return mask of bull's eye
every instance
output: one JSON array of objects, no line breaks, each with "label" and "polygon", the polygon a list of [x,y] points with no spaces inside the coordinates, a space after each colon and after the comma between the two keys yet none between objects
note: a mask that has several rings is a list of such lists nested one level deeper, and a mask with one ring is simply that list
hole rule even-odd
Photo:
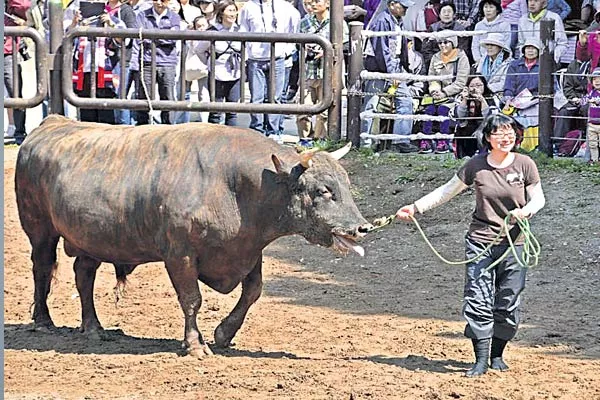
[{"label": "bull's eye", "polygon": [[325,186],[318,188],[318,192],[319,196],[327,200],[334,200],[335,202],[335,197],[330,187],[326,186]]}]

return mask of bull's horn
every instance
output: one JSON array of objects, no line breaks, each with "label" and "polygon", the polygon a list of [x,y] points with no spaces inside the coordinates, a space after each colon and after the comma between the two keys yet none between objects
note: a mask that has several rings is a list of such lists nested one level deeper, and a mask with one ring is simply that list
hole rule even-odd
[{"label": "bull's horn", "polygon": [[300,154],[300,164],[306,169],[311,168],[313,163],[312,158],[316,152],[314,151],[306,151]]},{"label": "bull's horn", "polygon": [[350,150],[352,146],[352,145],[351,141],[343,147],[339,149],[329,153],[331,156],[337,160],[339,160],[347,154]]}]

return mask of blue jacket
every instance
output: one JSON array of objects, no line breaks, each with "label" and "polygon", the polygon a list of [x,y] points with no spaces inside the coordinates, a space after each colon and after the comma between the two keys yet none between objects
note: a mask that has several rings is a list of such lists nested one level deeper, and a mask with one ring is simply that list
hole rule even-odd
[{"label": "blue jacket", "polygon": [[528,70],[526,65],[524,57],[519,58],[519,59],[512,61],[507,70],[507,74],[504,87],[504,94],[505,98],[512,98],[519,94],[523,90],[527,88],[534,96],[538,94],[539,86],[539,61],[534,65],[531,70]]},{"label": "blue jacket", "polygon": [[[158,22],[153,11],[153,6],[137,14],[137,23],[139,28],[147,29],[180,30],[181,22],[181,17],[168,9],[167,12]],[[179,53],[176,40],[156,39],[156,66],[177,66]],[[130,69],[134,70],[139,70],[139,62],[140,40],[136,39],[133,45]],[[151,39],[143,39],[144,52],[143,57],[145,63],[151,63]]]},{"label": "blue jacket", "polygon": [[[365,61],[364,63],[366,70],[373,72],[392,73],[400,73],[403,69],[408,70],[408,54],[406,46],[406,38],[403,36],[370,37],[365,49]],[[395,31],[402,28],[400,21],[391,14],[387,7],[385,10],[380,13],[370,22],[369,29],[374,32],[389,31]],[[396,52],[397,45],[403,47],[398,58]]]}]

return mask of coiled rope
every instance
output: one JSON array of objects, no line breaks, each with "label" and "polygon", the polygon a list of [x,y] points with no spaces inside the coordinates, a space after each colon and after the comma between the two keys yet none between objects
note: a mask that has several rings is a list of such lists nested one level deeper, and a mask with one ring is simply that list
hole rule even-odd
[{"label": "coiled rope", "polygon": [[[511,252],[519,265],[524,268],[531,268],[538,265],[541,248],[539,242],[532,232],[530,228],[529,220],[525,218],[520,218],[510,212],[504,219],[502,228],[491,243],[487,247],[474,257],[466,260],[456,261],[448,260],[439,253],[431,243],[415,217],[410,217],[424,240],[433,252],[440,260],[449,265],[462,265],[476,261],[484,256],[492,247],[500,242],[503,233],[505,233],[509,244],[508,248],[501,257],[497,259],[489,266],[481,272],[489,271],[507,257]],[[523,237],[523,249],[520,256],[516,249],[516,245],[509,233],[511,219],[514,219],[520,230],[519,237]],[[379,229],[392,223],[396,218],[395,214],[390,216],[377,219],[373,223],[374,227],[370,231]]]}]

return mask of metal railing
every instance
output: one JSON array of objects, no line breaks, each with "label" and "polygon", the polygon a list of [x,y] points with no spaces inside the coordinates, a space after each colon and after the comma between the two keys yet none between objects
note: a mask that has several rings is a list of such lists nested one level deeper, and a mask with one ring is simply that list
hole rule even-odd
[{"label": "metal railing", "polygon": [[[316,114],[329,108],[333,102],[333,93],[332,80],[334,51],[332,44],[327,40],[316,34],[252,33],[246,32],[188,31],[118,29],[83,27],[78,27],[67,33],[62,42],[63,61],[62,66],[62,86],[64,98],[76,107],[99,109],[114,109],[125,108],[135,110],[149,110],[151,106],[154,110],[183,111],[236,112],[283,114]],[[245,81],[246,74],[243,66],[246,60],[245,42],[262,42],[271,43],[271,55],[270,64],[272,72],[276,61],[274,48],[276,43],[318,44],[323,50],[322,64],[323,68],[323,99],[315,104],[275,104],[271,95],[270,104],[244,103],[244,85],[241,85],[241,103],[222,102],[222,103],[179,100],[175,101],[165,100],[126,99],[122,89],[117,99],[103,98],[95,98],[95,91],[91,91],[91,97],[80,97],[75,94],[72,82],[74,40],[77,36],[91,38],[93,44],[95,38],[102,37],[128,39],[158,39],[181,40],[181,49],[186,49],[186,41],[210,40],[210,51],[214,57],[214,46],[216,41],[232,41],[241,42],[242,48],[241,55],[242,59],[241,82]],[[305,61],[305,47],[300,45],[300,93],[304,93]],[[179,79],[182,83],[180,92],[184,91],[184,67],[186,51],[181,51]],[[155,77],[156,59],[152,56],[151,75]],[[270,74],[269,87],[275,87],[275,74]],[[214,87],[214,74],[210,74],[209,86]],[[121,85],[124,85],[125,70],[121,69]],[[125,48],[121,46],[121,59],[124,59]],[[156,47],[151,45],[151,50],[155,55]],[[90,70],[96,70],[95,64]],[[92,56],[93,65],[96,57]],[[153,94],[153,87],[148,89]]]},{"label": "metal railing", "polygon": [[[45,38],[36,30],[30,27],[12,26],[6,26],[3,35],[13,37],[13,46],[11,57],[13,57],[12,69],[13,83],[13,97],[9,97],[4,100],[4,106],[7,108],[32,108],[42,103],[48,92],[48,49]],[[16,95],[19,93],[19,75],[18,71],[19,65],[19,58],[18,47],[14,39],[18,37],[28,37],[32,39],[35,44],[35,56],[37,81],[35,97],[27,98],[20,98]]]}]

